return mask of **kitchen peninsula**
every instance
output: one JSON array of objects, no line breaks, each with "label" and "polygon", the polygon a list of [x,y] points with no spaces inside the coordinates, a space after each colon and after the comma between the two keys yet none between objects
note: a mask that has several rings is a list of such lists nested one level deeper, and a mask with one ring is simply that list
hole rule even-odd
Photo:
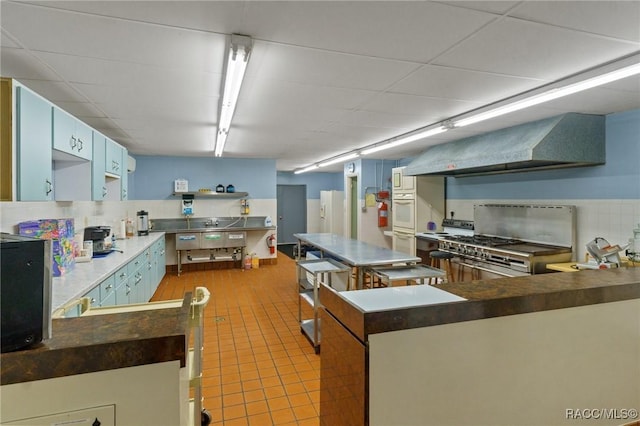
[{"label": "kitchen peninsula", "polygon": [[4,425],[68,424],[77,418],[97,418],[102,426],[123,425],[135,425],[186,424],[188,402],[187,347],[192,294],[186,293],[182,302],[152,309],[72,318],[53,319],[52,338],[32,348],[1,354],[0,423]]},{"label": "kitchen peninsula", "polygon": [[[322,425],[505,425],[576,424],[568,412],[580,408],[640,409],[640,270],[636,268],[604,270],[586,271],[569,274],[549,274],[492,280],[443,284],[437,287],[418,286],[339,292],[325,286],[320,288],[321,313],[323,328],[320,417]],[[598,420],[599,425],[621,425],[638,419],[614,416]],[[403,301],[409,292],[426,291],[435,293]]]}]

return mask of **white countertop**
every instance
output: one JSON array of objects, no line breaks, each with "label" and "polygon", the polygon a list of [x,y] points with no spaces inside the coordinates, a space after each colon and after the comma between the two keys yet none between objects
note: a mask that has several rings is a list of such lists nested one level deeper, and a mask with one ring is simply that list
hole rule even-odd
[{"label": "white countertop", "polygon": [[466,299],[429,285],[417,285],[413,286],[407,286],[391,287],[340,292],[340,296],[364,312],[371,312],[410,307],[421,306],[462,301]]},{"label": "white countertop", "polygon": [[116,240],[116,248],[124,253],[113,252],[104,257],[95,258],[85,263],[76,263],[74,269],[60,277],[54,277],[52,281],[52,312],[69,302],[81,297],[141,253],[147,248],[164,236],[164,232],[154,232],[147,236],[137,236],[124,240]]}]

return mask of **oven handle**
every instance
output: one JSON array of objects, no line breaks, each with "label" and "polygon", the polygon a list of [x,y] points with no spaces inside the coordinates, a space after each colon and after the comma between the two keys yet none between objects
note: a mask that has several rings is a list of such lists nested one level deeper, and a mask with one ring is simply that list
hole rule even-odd
[{"label": "oven handle", "polygon": [[473,269],[481,270],[487,272],[492,273],[506,277],[516,277],[516,275],[511,275],[506,273],[493,270],[486,268],[481,267],[463,262],[459,262],[459,264],[469,267]]}]

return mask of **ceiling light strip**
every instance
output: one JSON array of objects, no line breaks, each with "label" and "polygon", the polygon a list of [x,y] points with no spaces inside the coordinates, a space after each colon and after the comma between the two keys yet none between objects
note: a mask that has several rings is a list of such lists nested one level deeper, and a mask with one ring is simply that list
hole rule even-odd
[{"label": "ceiling light strip", "polygon": [[462,127],[507,114],[556,99],[583,91],[629,77],[635,75],[640,74],[640,62],[632,65],[578,82],[561,87],[554,88],[532,96],[489,110],[458,120],[453,121],[453,127]]},{"label": "ceiling light strip", "polygon": [[366,155],[388,149],[412,142],[442,133],[448,130],[445,126],[439,126],[438,127],[416,133],[394,140],[384,143],[362,150],[361,153],[362,155]]},{"label": "ceiling light strip", "polygon": [[318,167],[324,167],[342,162],[358,157],[360,154],[356,152],[357,153],[351,153],[334,158],[318,164]]},{"label": "ceiling light strip", "polygon": [[223,95],[219,110],[218,127],[214,155],[218,157],[222,156],[227,137],[230,129],[231,123],[236,107],[241,87],[247,67],[252,45],[252,41],[250,37],[233,34],[231,38],[224,81]]}]

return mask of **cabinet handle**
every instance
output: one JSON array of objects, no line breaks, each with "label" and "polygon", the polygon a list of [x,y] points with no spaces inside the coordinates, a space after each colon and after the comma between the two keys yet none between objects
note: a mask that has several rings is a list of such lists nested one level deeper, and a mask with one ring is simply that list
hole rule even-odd
[{"label": "cabinet handle", "polygon": [[46,194],[47,195],[49,195],[52,191],[53,189],[52,182],[47,179],[45,181],[47,185]]},{"label": "cabinet handle", "polygon": [[83,148],[83,143],[81,139],[78,139],[78,152],[80,152]]},{"label": "cabinet handle", "polygon": [[131,289],[129,285],[126,286],[127,292],[126,290],[126,295],[129,295],[131,291]]},{"label": "cabinet handle", "polygon": [[108,286],[107,284],[106,290],[110,290],[114,287],[110,284]]},{"label": "cabinet handle", "polygon": [[102,195],[104,198],[107,194],[107,188],[105,187],[103,187]]},{"label": "cabinet handle", "polygon": [[90,300],[90,304],[93,305],[96,303],[96,299],[95,298],[91,298]]},{"label": "cabinet handle", "polygon": [[164,255],[165,254],[165,250],[163,250],[165,249],[161,250],[160,255]]},{"label": "cabinet handle", "polygon": [[76,148],[77,144],[77,142],[75,136],[72,135],[70,139],[70,145],[72,150]]},{"label": "cabinet handle", "polygon": [[122,273],[121,275],[120,273],[120,278],[122,279],[126,277],[127,275],[126,273]]}]

